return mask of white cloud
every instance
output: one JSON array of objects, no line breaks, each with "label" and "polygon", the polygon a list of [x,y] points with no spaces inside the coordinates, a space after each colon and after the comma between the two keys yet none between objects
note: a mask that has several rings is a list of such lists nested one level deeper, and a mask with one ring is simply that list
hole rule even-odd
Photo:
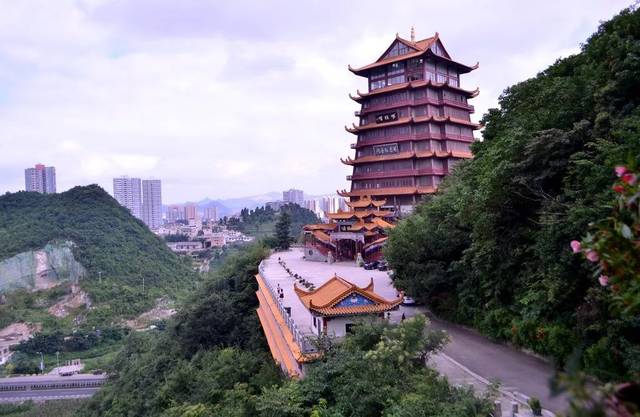
[{"label": "white cloud", "polygon": [[[338,2],[312,6],[310,10],[293,1],[290,8],[262,8],[257,16],[241,4],[154,2],[116,0],[0,1],[0,191],[22,189],[22,169],[39,162],[57,166],[59,189],[95,182],[110,190],[112,177],[125,174],[164,179],[164,200],[171,202],[262,193],[297,186],[310,193],[323,193],[346,187],[349,169],[338,161],[353,152],[348,145],[356,139],[342,128],[354,121],[353,112],[359,108],[346,94],[367,88],[364,80],[351,74],[345,67],[363,65],[377,59],[399,30],[405,37],[414,23],[421,38],[439,31],[451,55],[470,65],[481,60],[481,67],[462,80],[465,88],[481,87],[481,94],[475,101],[477,118],[496,101],[503,88],[543,70],[559,56],[571,53],[597,26],[599,19],[608,18],[626,2],[602,3],[555,2],[546,6],[525,4],[516,12],[509,2],[496,0],[479,7],[472,1],[436,4],[418,1],[395,8],[381,2]],[[174,20],[175,9],[181,7],[192,16],[182,16],[187,25]],[[234,16],[243,16],[244,22],[233,22]]]}]

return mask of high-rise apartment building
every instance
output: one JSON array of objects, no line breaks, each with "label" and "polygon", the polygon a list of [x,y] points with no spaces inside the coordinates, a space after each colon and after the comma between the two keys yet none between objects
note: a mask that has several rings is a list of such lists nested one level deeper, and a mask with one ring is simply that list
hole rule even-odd
[{"label": "high-rise apartment building", "polygon": [[185,220],[190,221],[195,221],[199,218],[198,217],[197,205],[193,204],[188,204],[184,206],[184,216]]},{"label": "high-rise apartment building", "polygon": [[213,206],[214,207],[205,207],[204,210],[203,216],[203,220],[212,221],[217,221],[218,219],[217,207]]},{"label": "high-rise apartment building", "polygon": [[117,202],[128,209],[132,215],[139,219],[142,219],[142,197],[141,182],[140,178],[132,178],[125,176],[124,176],[113,179],[113,195]]},{"label": "high-rise apartment building", "polygon": [[144,222],[150,229],[155,230],[161,226],[162,222],[162,208],[161,185],[161,180],[142,180],[142,218]]},{"label": "high-rise apartment building", "polygon": [[294,189],[289,189],[291,190],[283,191],[283,201],[286,203],[294,203],[299,205],[302,206],[304,199],[304,193],[302,190]]},{"label": "high-rise apartment building", "polygon": [[182,206],[178,205],[171,205],[167,210],[166,214],[166,218],[168,223],[175,223],[179,220],[184,220],[184,209]]},{"label": "high-rise apartment building", "polygon": [[33,191],[43,193],[56,193],[56,176],[55,167],[47,167],[42,164],[36,164],[34,168],[29,168],[25,169],[25,187],[26,191]]}]

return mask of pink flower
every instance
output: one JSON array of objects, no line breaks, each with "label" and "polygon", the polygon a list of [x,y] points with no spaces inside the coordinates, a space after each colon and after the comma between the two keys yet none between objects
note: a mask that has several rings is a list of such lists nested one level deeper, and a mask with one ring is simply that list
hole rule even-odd
[{"label": "pink flower", "polygon": [[614,169],[617,176],[620,177],[626,173],[627,172],[627,168],[624,166],[616,166]]},{"label": "pink flower", "polygon": [[609,277],[605,275],[600,275],[600,277],[598,278],[600,285],[604,287],[608,285],[609,281]]},{"label": "pink flower", "polygon": [[585,255],[587,259],[591,262],[596,262],[599,260],[599,256],[597,252],[593,250],[588,250]]},{"label": "pink flower", "polygon": [[580,241],[574,240],[572,241],[571,241],[570,245],[573,252],[574,253],[578,253],[582,250]]},{"label": "pink flower", "polygon": [[637,177],[635,174],[629,173],[625,173],[622,177],[622,181],[630,185],[634,185],[637,181]]}]

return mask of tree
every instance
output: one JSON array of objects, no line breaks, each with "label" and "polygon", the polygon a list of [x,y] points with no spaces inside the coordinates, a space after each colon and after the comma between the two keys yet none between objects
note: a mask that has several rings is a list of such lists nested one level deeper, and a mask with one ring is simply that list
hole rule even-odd
[{"label": "tree", "polygon": [[283,211],[280,214],[277,222],[275,228],[276,247],[281,250],[285,250],[289,249],[291,241],[290,232],[291,222],[291,218],[287,212]]}]

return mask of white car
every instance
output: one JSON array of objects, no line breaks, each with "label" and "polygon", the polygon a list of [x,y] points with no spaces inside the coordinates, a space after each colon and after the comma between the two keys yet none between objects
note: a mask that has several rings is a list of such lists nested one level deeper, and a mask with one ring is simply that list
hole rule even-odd
[{"label": "white car", "polygon": [[406,296],[404,296],[403,299],[402,304],[407,306],[411,305],[411,306],[416,304],[416,302],[413,298]]}]

